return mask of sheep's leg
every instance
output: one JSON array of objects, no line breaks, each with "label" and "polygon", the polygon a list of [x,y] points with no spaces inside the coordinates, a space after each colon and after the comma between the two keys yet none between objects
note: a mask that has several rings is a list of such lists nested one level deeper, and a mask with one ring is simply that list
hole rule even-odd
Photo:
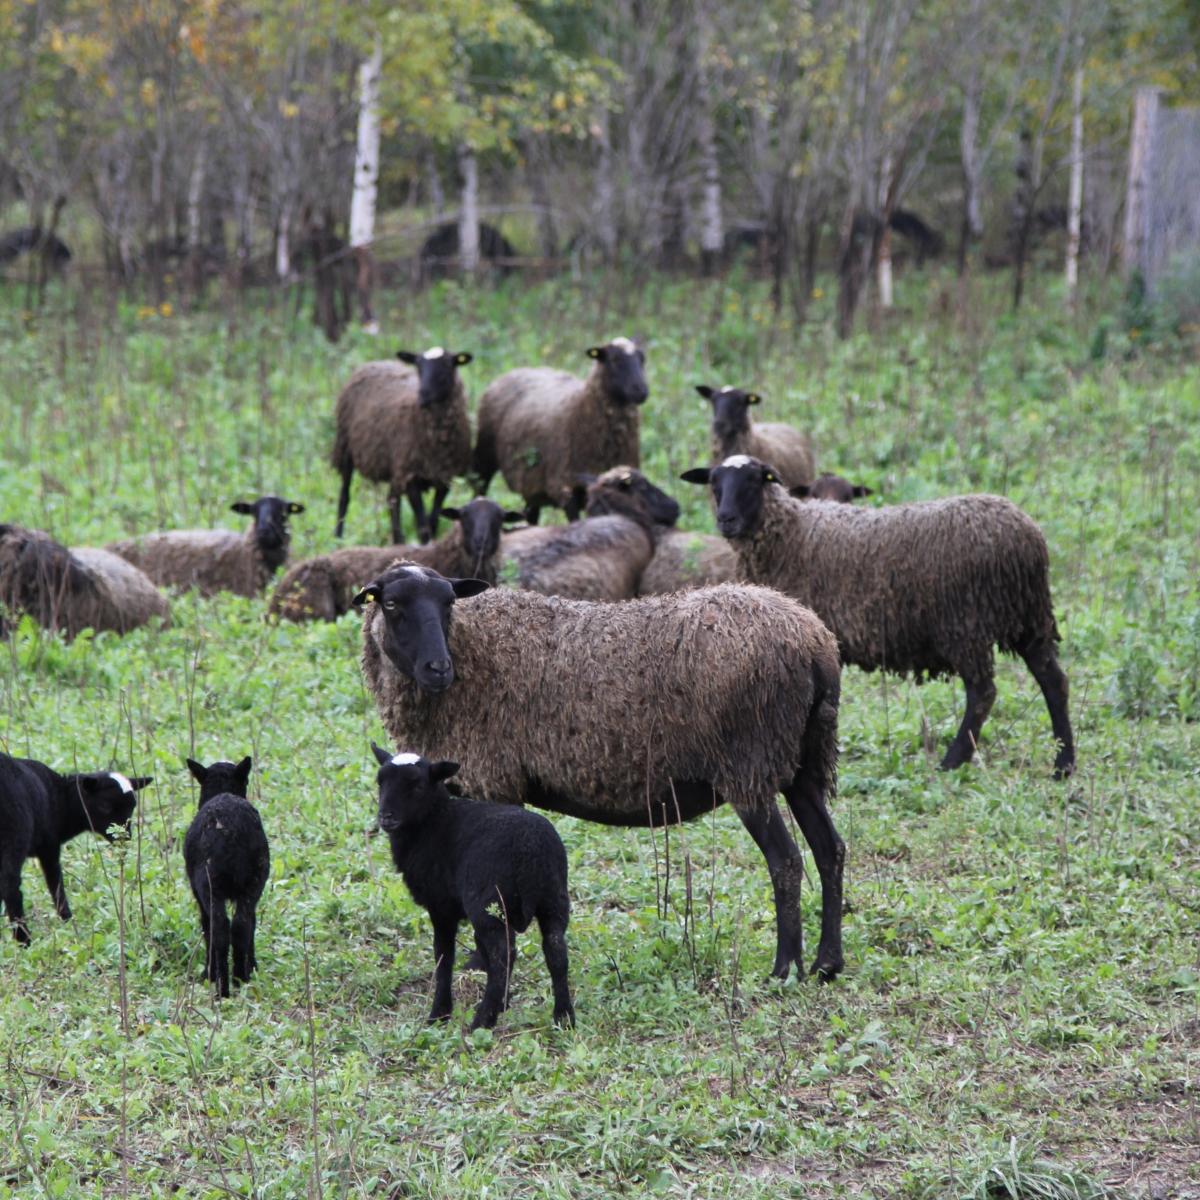
[{"label": "sheep's leg", "polygon": [[777,950],[771,976],[786,980],[793,962],[803,973],[803,938],[799,907],[802,861],[800,854],[786,827],[777,805],[772,797],[762,808],[737,809],[740,818],[766,859],[774,891],[777,921]]},{"label": "sheep's leg", "polygon": [[335,531],[335,537],[339,539],[343,537],[345,520],[349,502],[353,470],[342,471],[341,485],[338,503],[337,517]]},{"label": "sheep's leg", "polygon": [[22,861],[10,859],[0,865],[0,897],[3,901],[15,940],[24,947],[32,942],[24,917],[24,906],[20,880]]},{"label": "sheep's leg", "polygon": [[388,502],[391,530],[392,544],[401,544],[403,540],[401,504],[401,495],[396,491],[389,488],[388,497]]},{"label": "sheep's leg", "polygon": [[574,487],[563,506],[564,513],[569,523],[577,521],[580,517],[586,498],[586,490],[579,487]]},{"label": "sheep's leg", "polygon": [[429,519],[429,534],[431,539],[436,538],[438,522],[441,516],[442,508],[449,489],[447,485],[437,485],[435,489]]},{"label": "sheep's leg", "polygon": [[575,1016],[568,983],[568,956],[565,938],[565,923],[558,919],[538,917],[543,953],[551,977],[554,999],[554,1020],[556,1024],[575,1026]]},{"label": "sheep's leg", "polygon": [[254,930],[254,908],[250,902],[244,899],[237,903],[232,929],[233,978],[236,982],[243,983],[249,980],[254,968],[254,952],[253,948]]},{"label": "sheep's leg", "polygon": [[525,518],[528,525],[533,526],[537,526],[539,519],[542,505],[540,501],[531,501],[526,505],[525,512]]},{"label": "sheep's leg", "polygon": [[422,488],[417,482],[410,482],[406,488],[406,494],[413,511],[419,544],[427,544],[431,539],[431,519],[425,512]]},{"label": "sheep's leg", "polygon": [[[477,944],[463,964],[463,970],[471,970],[486,971],[487,963],[482,949]],[[515,967],[516,947],[515,931],[510,928],[509,933],[509,948],[508,959],[510,976]]]},{"label": "sheep's leg", "polygon": [[476,1009],[470,1028],[492,1028],[496,1023],[498,1015],[507,1008],[510,973],[509,935],[504,922],[492,917],[485,916],[478,923],[474,923],[477,945],[487,959],[487,977],[484,993]]},{"label": "sheep's leg", "polygon": [[39,859],[47,887],[54,902],[56,911],[62,920],[69,920],[72,915],[63,884],[60,860],[60,847],[56,847]]},{"label": "sheep's leg", "polygon": [[1049,713],[1058,750],[1055,760],[1055,778],[1066,778],[1074,772],[1075,758],[1073,734],[1068,711],[1069,684],[1066,676],[1059,665],[1053,645],[1048,639],[1039,638],[1021,652],[1022,657],[1041,688]]},{"label": "sheep's leg", "polygon": [[955,769],[971,760],[975,751],[981,729],[993,705],[996,695],[996,690],[991,672],[977,677],[963,676],[966,698],[965,714],[957,734],[951,743],[940,765],[941,770]]},{"label": "sheep's leg", "polygon": [[833,979],[844,967],[841,933],[843,874],[845,851],[844,844],[837,832],[825,802],[824,778],[816,779],[808,770],[807,763],[790,786],[784,789],[784,795],[811,851],[821,880],[822,896],[822,914],[821,935],[816,957],[809,972],[825,980]]},{"label": "sheep's leg", "polygon": [[230,996],[229,963],[231,944],[231,935],[230,922],[225,901],[214,896],[209,912],[211,933],[210,952],[210,979],[216,984],[221,998],[226,998]]},{"label": "sheep's leg", "polygon": [[434,931],[435,978],[433,1006],[429,1018],[430,1023],[450,1017],[453,1008],[452,991],[452,977],[455,952],[455,940],[458,923],[457,918],[431,914]]}]

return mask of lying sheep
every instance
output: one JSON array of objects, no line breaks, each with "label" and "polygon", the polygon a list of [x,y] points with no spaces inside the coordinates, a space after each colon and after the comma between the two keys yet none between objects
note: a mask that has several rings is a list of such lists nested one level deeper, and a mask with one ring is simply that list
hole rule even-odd
[{"label": "lying sheep", "polygon": [[712,453],[714,462],[720,462],[732,455],[749,455],[771,464],[788,487],[812,483],[814,474],[814,453],[809,437],[791,426],[781,423],[756,424],[751,420],[749,408],[762,402],[758,394],[730,387],[716,388],[696,384],[696,391],[712,404]]},{"label": "lying sheep", "polygon": [[63,844],[89,829],[111,843],[118,839],[109,831],[115,827],[127,838],[136,802],[135,793],[152,782],[152,777],[126,777],[116,772],[60,773],[39,761],[0,754],[0,894],[17,943],[30,944],[21,888],[21,869],[26,858],[37,857],[57,912],[64,921],[72,916],[63,884],[60,855]]},{"label": "lying sheep", "polygon": [[182,589],[194,588],[207,597],[226,590],[250,598],[262,592],[278,569],[286,562],[290,543],[289,516],[305,511],[305,505],[266,495],[252,502],[234,502],[231,511],[254,517],[254,524],[244,535],[221,529],[159,532],[112,543],[106,548],[143,570],[156,584]]},{"label": "lying sheep", "polygon": [[379,827],[389,836],[393,860],[415,902],[428,911],[434,930],[435,989],[430,1022],[448,1018],[452,1010],[452,978],[458,925],[465,918],[471,923],[487,975],[486,988],[473,1017],[471,1029],[493,1027],[506,1005],[514,962],[515,934],[526,930],[536,917],[553,986],[555,1023],[575,1025],[575,1017],[568,984],[568,958],[565,937],[569,916],[566,849],[553,825],[541,815],[510,806],[494,804],[449,795],[444,781],[458,772],[459,763],[429,760],[412,753],[391,754],[372,743],[379,767]]},{"label": "lying sheep", "polygon": [[802,861],[773,797],[782,790],[813,852],[822,885],[822,936],[812,970],[828,978],[842,969],[841,926],[843,846],[824,802],[835,778],[840,670],[834,638],[808,609],[772,590],[730,584],[615,604],[585,603],[502,589],[489,590],[480,580],[447,579],[416,565],[389,567],[355,598],[356,605],[373,602],[364,617],[362,668],[390,738],[433,759],[452,754],[462,763],[463,789],[484,799],[541,807],[606,824],[646,826],[693,819],[728,800],[766,858],[775,893],[778,944],[772,974],[782,978],[802,962],[802,931],[798,906]]},{"label": "lying sheep", "polygon": [[45,533],[15,525],[0,525],[0,606],[15,614],[27,613],[42,627],[61,631],[71,639],[86,628],[123,634],[156,618],[169,624],[170,613],[166,598],[144,573],[114,553],[92,548],[67,549]]},{"label": "lying sheep", "polygon": [[1021,656],[1042,689],[1058,748],[1054,771],[1059,778],[1073,772],[1075,755],[1067,704],[1068,685],[1053,648],[1058,636],[1049,590],[1047,545],[1038,525],[1006,498],[987,495],[971,495],[871,509],[827,502],[805,502],[789,497],[772,468],[747,456],[733,456],[716,468],[697,468],[683,473],[685,481],[711,485],[718,526],[736,550],[744,579],[778,588],[811,607],[836,635],[843,662],[867,669],[930,677],[959,675],[967,693],[964,719],[940,766],[952,769],[970,760],[995,697],[993,647]]},{"label": "lying sheep", "polygon": [[529,523],[536,525],[543,505],[562,506],[571,522],[578,518],[583,506],[585,488],[578,476],[622,464],[636,466],[640,464],[638,407],[649,396],[644,372],[645,352],[629,339],[621,336],[607,345],[592,347],[586,352],[595,362],[586,380],[564,371],[547,368],[525,368],[507,372],[489,385],[480,398],[474,465],[481,494],[486,492],[496,471],[500,470],[508,485],[524,499]]},{"label": "lying sheep", "polygon": [[[223,999],[230,995],[230,952],[232,948],[232,976],[235,982],[247,982],[257,967],[255,949],[256,909],[268,877],[270,861],[268,841],[257,809],[245,798],[252,761],[249,755],[236,764],[220,761],[207,767],[189,757],[185,764],[200,786],[198,810],[187,831],[184,844],[185,870],[198,906],[206,950],[206,975]],[[235,905],[232,930],[226,905]]]},{"label": "lying sheep", "polygon": [[502,525],[506,522],[520,520],[523,514],[505,511],[491,500],[477,497],[462,508],[444,508],[441,514],[456,522],[446,534],[425,546],[347,547],[297,563],[287,571],[271,598],[268,611],[270,618],[300,622],[312,620],[334,621],[350,609],[350,599],[366,581],[398,559],[408,558],[447,575],[476,577],[495,584],[499,567]]},{"label": "lying sheep", "polygon": [[[403,540],[401,500],[406,495],[413,510],[418,539],[422,544],[434,538],[444,501],[453,480],[468,473],[471,465],[471,440],[466,391],[457,369],[473,361],[469,353],[450,353],[438,345],[420,354],[400,350],[396,361],[369,362],[356,370],[337,398],[335,413],[336,431],[330,462],[342,477],[335,536],[342,538],[354,470],[370,481],[387,482],[392,540],[399,545]],[[424,511],[423,492],[434,489],[430,513]]]},{"label": "lying sheep", "polygon": [[854,499],[872,495],[874,491],[867,485],[853,484],[842,476],[830,473],[823,473],[811,485],[801,484],[789,488],[789,493],[796,498],[818,500],[826,500],[848,504],[852,503]]}]

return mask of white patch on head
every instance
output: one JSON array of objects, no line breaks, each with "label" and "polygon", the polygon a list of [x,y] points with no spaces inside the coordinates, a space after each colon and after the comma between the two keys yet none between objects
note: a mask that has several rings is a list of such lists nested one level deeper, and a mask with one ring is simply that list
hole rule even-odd
[{"label": "white patch on head", "polygon": [[731,392],[735,389],[732,387],[727,385],[720,389],[721,394],[726,394]]},{"label": "white patch on head", "polygon": [[407,765],[413,765],[420,761],[420,756],[414,753],[407,752],[405,753],[399,753],[393,756],[391,760],[392,765],[400,766]]},{"label": "white patch on head", "polygon": [[423,356],[427,359],[437,359],[443,357],[446,352],[444,348],[440,346],[434,346],[427,350]]},{"label": "white patch on head", "polygon": [[121,791],[125,794],[132,794],[134,790],[130,780],[125,776],[117,772],[109,772],[109,777],[120,786]]},{"label": "white patch on head", "polygon": [[728,457],[721,465],[725,467],[736,468],[742,468],[750,465],[752,461],[751,457],[741,454]]},{"label": "white patch on head", "polygon": [[627,353],[632,354],[636,352],[636,346],[634,342],[628,338],[624,336],[613,339],[612,345],[621,349]]}]

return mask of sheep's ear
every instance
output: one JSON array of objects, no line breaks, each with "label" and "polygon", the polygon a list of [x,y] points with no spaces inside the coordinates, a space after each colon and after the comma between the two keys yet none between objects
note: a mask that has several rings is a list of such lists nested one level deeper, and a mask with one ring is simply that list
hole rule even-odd
[{"label": "sheep's ear", "polygon": [[397,359],[409,365],[416,365],[420,356],[415,353],[401,350],[396,353]]},{"label": "sheep's ear", "polygon": [[456,598],[468,598],[479,594],[492,586],[483,580],[472,578],[453,578],[448,580],[452,587]]},{"label": "sheep's ear", "polygon": [[153,782],[153,777],[145,776],[135,776],[129,778],[130,784],[134,791],[138,791],[143,789]]},{"label": "sheep's ear", "polygon": [[376,758],[380,765],[386,765],[391,762],[392,755],[387,751],[380,747],[376,743],[372,742],[371,747]]},{"label": "sheep's ear", "polygon": [[694,385],[696,392],[706,399],[710,400],[715,396],[715,391],[711,386],[705,385]]},{"label": "sheep's ear", "polygon": [[852,495],[855,497],[865,497],[873,494],[873,490],[869,486],[856,484],[852,486]]},{"label": "sheep's ear", "polygon": [[305,511],[305,505],[297,502],[289,502],[287,506],[287,511],[291,514],[297,514]]},{"label": "sheep's ear", "polygon": [[251,515],[255,515],[255,507],[252,503],[241,501],[237,501],[230,506],[232,511],[242,514]]},{"label": "sheep's ear", "polygon": [[362,588],[351,600],[351,606],[355,608],[360,608],[367,603],[373,601],[377,601],[381,593],[378,585],[373,583]]},{"label": "sheep's ear", "polygon": [[501,519],[505,522],[516,522],[524,520],[526,514],[523,512],[504,511]]},{"label": "sheep's ear", "polygon": [[808,497],[812,490],[811,485],[801,484],[788,489],[790,495],[797,498],[803,499]]},{"label": "sheep's ear", "polygon": [[251,756],[246,756],[235,766],[235,776],[244,787],[249,778],[252,767],[252,760]]},{"label": "sheep's ear", "polygon": [[463,510],[456,507],[443,507],[440,511],[440,515],[450,521],[456,521],[460,519]]},{"label": "sheep's ear", "polygon": [[473,356],[469,353],[463,352],[454,355],[455,364],[459,366],[464,366],[468,364],[473,360]]},{"label": "sheep's ear", "polygon": [[456,774],[460,769],[460,763],[447,760],[440,760],[431,764],[430,769],[430,776],[436,782],[441,782]]},{"label": "sheep's ear", "polygon": [[756,405],[761,403],[761,396],[754,392],[745,394],[745,402],[749,405]]},{"label": "sheep's ear", "polygon": [[680,476],[680,480],[695,484],[706,485],[709,483],[711,475],[711,468],[696,467],[684,472]]},{"label": "sheep's ear", "polygon": [[197,761],[186,757],[185,762],[192,777],[199,783],[203,784],[207,774],[207,768],[202,764]]},{"label": "sheep's ear", "polygon": [[606,348],[602,346],[589,347],[586,352],[589,357],[596,360],[601,361],[605,358]]}]

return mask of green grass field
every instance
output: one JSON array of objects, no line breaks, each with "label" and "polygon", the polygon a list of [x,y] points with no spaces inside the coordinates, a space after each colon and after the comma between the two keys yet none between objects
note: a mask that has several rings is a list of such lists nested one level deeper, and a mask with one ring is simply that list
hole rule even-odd
[{"label": "green grass field", "polygon": [[[271,491],[308,505],[292,525],[296,557],[331,548],[337,479],[326,463],[336,388],[359,361],[437,342],[476,355],[465,373],[474,396],[501,370],[541,361],[585,371],[584,347],[621,332],[646,339],[651,396],[643,415],[643,469],[682,501],[685,527],[712,529],[705,491],[673,481],[707,455],[707,409],[693,383],[752,385],[764,395],[761,420],[786,419],[813,430],[821,466],[870,484],[884,503],[983,489],[1010,495],[1047,534],[1080,762],[1071,783],[1052,782],[1049,720],[1033,679],[1007,660],[977,762],[949,777],[934,767],[960,716],[960,687],[845,672],[836,821],[848,845],[845,977],[768,985],[775,923],[765,863],[729,809],[665,836],[555,819],[570,855],[576,1031],[555,1030],[537,936],[522,938],[513,1006],[493,1033],[464,1033],[482,976],[459,973],[453,1023],[426,1028],[432,935],[370,829],[376,797],[369,739],[384,737],[357,665],[359,626],[267,627],[260,601],[175,599],[173,627],[64,643],[24,626],[0,652],[0,749],[56,764],[154,774],[126,848],[80,838],[63,852],[74,921],[59,923],[34,862],[24,872],[33,948],[0,939],[0,1196],[362,1197],[1009,1197],[1200,1197],[1200,392],[1195,349],[1171,340],[1139,353],[1146,330],[1114,323],[1104,358],[1092,358],[1100,311],[1120,306],[1115,292],[1093,295],[1083,316],[1062,317],[1054,284],[1016,319],[1005,308],[1007,281],[982,279],[964,302],[951,279],[900,280],[899,310],[876,335],[835,342],[826,294],[799,335],[772,322],[761,284],[649,278],[474,291],[448,283],[418,297],[382,297],[383,337],[351,334],[333,348],[286,304],[213,302],[200,313],[161,312],[52,287],[47,312],[29,320],[18,288],[0,295],[0,518],[48,529],[70,545],[96,545],[133,531],[232,523],[231,501]],[[259,975],[220,1006],[199,980],[204,951],[180,850],[196,797],[181,759],[246,755],[274,857],[259,923]],[[383,491],[355,483],[347,541],[387,540]],[[806,934],[816,944],[816,889],[805,887]]]}]

